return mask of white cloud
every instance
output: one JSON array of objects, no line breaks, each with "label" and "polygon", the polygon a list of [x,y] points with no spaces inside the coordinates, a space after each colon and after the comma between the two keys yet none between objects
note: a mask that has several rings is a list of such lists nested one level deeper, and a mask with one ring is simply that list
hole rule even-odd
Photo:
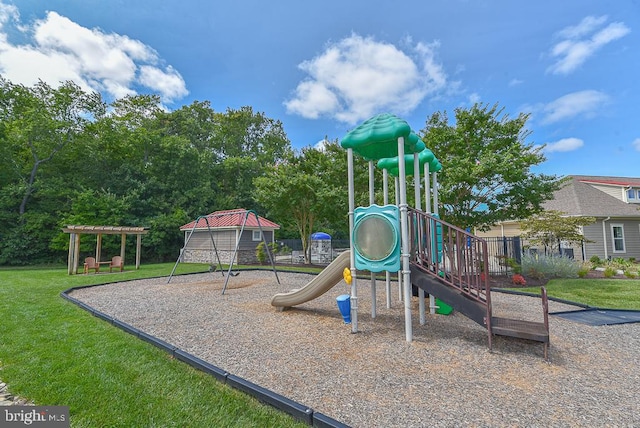
[{"label": "white cloud", "polygon": [[329,141],[325,139],[319,141],[312,147],[316,150],[323,152],[325,152],[327,144],[329,144]]},{"label": "white cloud", "polygon": [[17,21],[19,18],[19,13],[17,8],[13,5],[7,5],[0,2],[0,29],[10,21]]},{"label": "white cloud", "polygon": [[578,138],[565,138],[554,142],[550,142],[545,145],[543,150],[545,153],[560,152],[567,152],[576,150],[584,146],[584,141]]},{"label": "white cloud", "polygon": [[640,152],[640,138],[637,138],[632,142],[632,146],[636,149],[635,150]]},{"label": "white cloud", "polygon": [[481,96],[477,93],[473,92],[475,93],[471,93],[468,97],[468,100],[471,105],[473,105],[480,102],[481,100]]},{"label": "white cloud", "polygon": [[609,17],[605,16],[597,17],[589,16],[583,19],[578,25],[566,27],[557,34],[560,40],[551,48],[550,56],[557,61],[546,70],[553,74],[568,74],[574,71],[578,68],[590,57],[607,44],[625,36],[631,31],[623,22],[613,22],[603,27]]},{"label": "white cloud", "polygon": [[606,94],[595,90],[585,90],[565,95],[555,100],[543,107],[543,114],[542,123],[549,124],[568,119],[577,116],[584,116],[589,118],[595,116],[600,108],[608,102],[609,98]]},{"label": "white cloud", "polygon": [[323,116],[330,117],[349,124],[353,124],[374,114],[384,111],[400,114],[412,111],[428,95],[444,90],[447,85],[447,77],[441,65],[435,59],[435,54],[439,46],[437,42],[430,44],[418,43],[407,48],[408,53],[391,44],[377,41],[370,37],[365,38],[355,34],[329,45],[323,53],[300,64],[299,68],[307,73],[308,77],[298,84],[291,99],[284,102],[289,113],[296,114],[313,119]]},{"label": "white cloud", "polygon": [[[30,86],[41,80],[53,86],[58,86],[62,81],[71,80],[87,91],[97,91],[114,98],[121,98],[127,95],[134,95],[140,90],[149,89],[159,94],[164,102],[171,102],[188,94],[184,80],[178,72],[170,66],[161,67],[162,62],[155,50],[141,42],[119,34],[108,34],[97,28],[88,29],[55,12],[48,12],[44,19],[37,20],[30,25],[20,25],[18,11],[0,3],[0,74],[13,82]],[[30,38],[30,43],[19,45],[12,45],[8,40],[5,26],[11,21],[19,31]]]},{"label": "white cloud", "polygon": [[523,83],[523,80],[517,79],[518,78],[514,78],[510,80],[508,84],[509,87],[512,87],[520,85]]}]

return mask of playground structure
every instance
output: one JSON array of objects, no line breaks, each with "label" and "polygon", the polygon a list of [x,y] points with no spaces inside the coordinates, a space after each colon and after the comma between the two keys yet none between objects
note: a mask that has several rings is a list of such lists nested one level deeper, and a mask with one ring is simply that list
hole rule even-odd
[{"label": "playground structure", "polygon": [[[548,358],[549,333],[547,292],[542,288],[542,304],[544,323],[495,317],[492,314],[490,286],[486,275],[488,264],[487,245],[484,240],[464,230],[440,220],[438,213],[437,173],[443,166],[405,121],[391,114],[381,114],[371,118],[348,133],[340,144],[347,150],[349,205],[349,223],[351,247],[349,253],[349,269],[352,277],[350,299],[352,333],[358,332],[358,269],[371,272],[372,318],[376,318],[376,273],[386,271],[387,308],[391,306],[389,274],[397,271],[400,298],[404,303],[406,341],[413,341],[411,300],[414,286],[418,288],[420,324],[426,324],[425,292],[429,294],[430,313],[436,313],[435,297],[487,329],[489,350],[494,334],[538,341],[544,343],[544,357]],[[299,290],[274,296],[272,305],[282,308],[301,304],[327,291],[342,279],[335,274],[346,264],[346,256],[328,266],[328,272],[302,289],[305,295]],[[370,205],[366,207],[355,207],[354,172],[354,154],[368,160]],[[384,205],[376,205],[374,195],[374,169],[377,165],[383,172]],[[406,181],[413,174],[416,206],[412,208],[408,207]],[[395,177],[395,204],[388,204],[388,175]],[[421,209],[420,173],[424,176],[425,211]]]}]

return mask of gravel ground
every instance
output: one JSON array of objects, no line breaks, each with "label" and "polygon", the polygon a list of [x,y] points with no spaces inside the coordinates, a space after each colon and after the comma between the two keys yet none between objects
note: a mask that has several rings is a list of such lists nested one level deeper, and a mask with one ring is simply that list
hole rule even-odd
[{"label": "gravel ground", "polygon": [[[418,325],[417,298],[413,298],[413,343],[405,342],[403,303],[398,301],[397,284],[392,284],[392,308],[387,310],[384,282],[377,282],[377,317],[372,319],[370,281],[359,280],[359,333],[351,334],[351,326],[343,323],[334,298],[349,291],[342,282],[320,298],[281,313],[269,304],[273,294],[304,286],[311,278],[305,274],[279,273],[280,286],[270,271],[246,271],[230,279],[225,295],[221,295],[224,278],[217,273],[175,276],[168,285],[166,278],[131,281],[73,291],[72,296],[108,314],[172,344],[223,369],[290,398],[353,427],[530,426],[550,427],[599,426],[622,427],[640,426],[637,400],[640,395],[640,324],[592,327],[550,316],[551,363],[543,361],[543,344],[510,338],[494,337],[493,352],[488,351],[486,330],[460,314],[427,316],[426,326]],[[492,293],[494,315],[542,321],[540,299]],[[577,309],[564,304],[550,302],[550,312]]]}]

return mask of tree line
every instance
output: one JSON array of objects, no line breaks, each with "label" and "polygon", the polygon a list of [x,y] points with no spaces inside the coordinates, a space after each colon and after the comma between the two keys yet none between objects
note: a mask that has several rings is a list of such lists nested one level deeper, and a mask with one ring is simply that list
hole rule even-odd
[{"label": "tree line", "polygon": [[[319,229],[339,238],[348,238],[346,153],[337,141],[328,141],[320,151],[310,146],[294,151],[281,123],[248,106],[216,113],[208,101],[197,101],[170,112],[163,108],[157,95],[130,95],[107,104],[98,93],[85,91],[73,82],[66,82],[55,88],[41,81],[30,87],[13,83],[0,76],[0,265],[11,265],[64,262],[69,238],[60,230],[66,225],[148,226],[149,232],[142,240],[145,261],[174,261],[184,241],[178,227],[199,216],[219,210],[241,208],[251,209],[282,225],[279,238],[307,237]],[[540,211],[540,203],[551,196],[556,178],[532,173],[529,168],[545,160],[540,151],[524,141],[526,117],[499,117],[501,110],[496,106],[476,105],[469,109],[456,109],[456,125],[449,124],[444,112],[429,117],[420,135],[444,165],[439,186],[443,217],[465,227],[486,226],[497,220]],[[368,173],[365,160],[356,159],[357,204],[368,205]],[[120,239],[104,237],[103,254],[119,253]],[[83,239],[81,252],[89,254],[95,249],[91,239]],[[489,208],[485,215],[477,214],[477,202]],[[468,126],[483,127],[481,134]],[[376,170],[378,184],[383,174]],[[469,124],[461,125],[466,116]]]}]

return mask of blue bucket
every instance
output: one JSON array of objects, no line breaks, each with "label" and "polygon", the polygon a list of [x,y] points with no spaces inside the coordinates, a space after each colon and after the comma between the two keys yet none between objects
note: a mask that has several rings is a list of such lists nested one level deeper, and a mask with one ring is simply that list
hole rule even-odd
[{"label": "blue bucket", "polygon": [[346,324],[351,324],[351,316],[350,311],[351,313],[350,295],[346,294],[342,294],[336,298],[339,310]]}]

